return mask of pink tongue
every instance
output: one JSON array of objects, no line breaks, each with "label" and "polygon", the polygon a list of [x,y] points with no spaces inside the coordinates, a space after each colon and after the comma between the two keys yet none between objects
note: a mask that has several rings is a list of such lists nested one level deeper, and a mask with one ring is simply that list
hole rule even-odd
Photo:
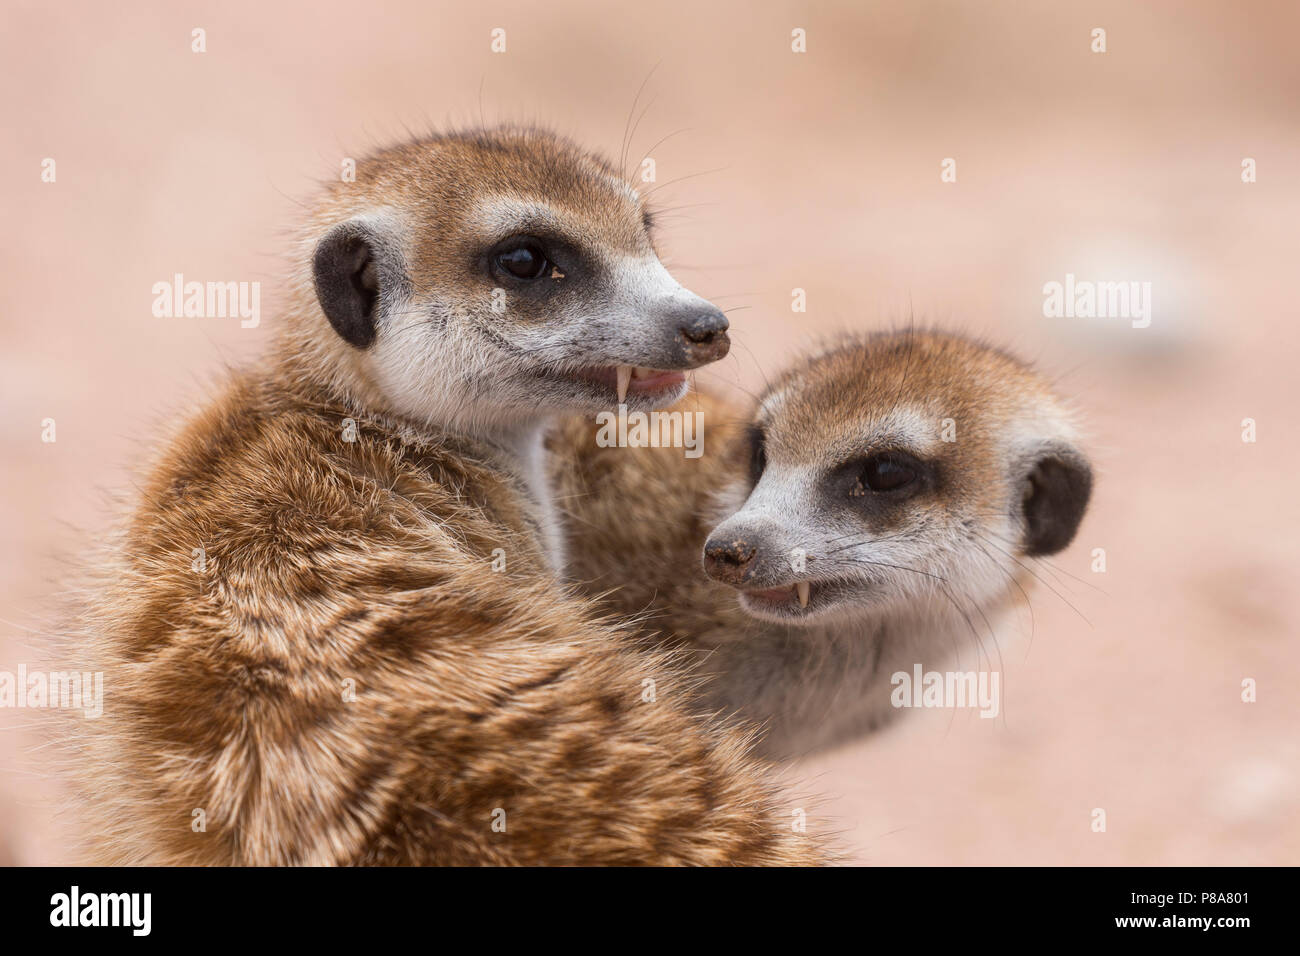
[{"label": "pink tongue", "polygon": [[664,371],[653,375],[642,378],[631,378],[630,383],[630,389],[643,389],[656,388],[682,381],[685,377],[684,373],[679,371]]}]

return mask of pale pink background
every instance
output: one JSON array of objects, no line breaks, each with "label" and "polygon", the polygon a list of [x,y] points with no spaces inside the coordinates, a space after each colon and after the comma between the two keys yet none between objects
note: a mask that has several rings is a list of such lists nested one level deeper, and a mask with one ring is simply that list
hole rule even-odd
[{"label": "pale pink background", "polygon": [[[930,322],[984,334],[1043,364],[1084,413],[1100,481],[1080,538],[1045,577],[1077,610],[1041,586],[1033,593],[1034,640],[1025,615],[999,639],[1007,670],[1005,718],[933,712],[797,769],[860,861],[879,863],[1300,863],[1300,654],[1297,650],[1297,255],[1300,65],[1293,48],[1300,22],[1294,3],[808,3],[592,2],[229,4],[9,3],[0,42],[4,113],[0,385],[3,439],[0,670],[37,659],[28,631],[52,627],[64,556],[106,525],[101,489],[120,489],[157,423],[202,397],[222,363],[257,354],[273,331],[284,231],[316,180],[337,176],[341,159],[429,125],[510,119],[549,123],[616,157],[635,92],[650,72],[631,158],[652,149],[662,190],[670,265],[684,282],[733,311],[736,347],[711,377],[753,387],[822,330]],[[66,860],[70,841],[49,814],[55,792],[23,712],[0,711],[0,858],[31,864]],[[1137,331],[1122,320],[1044,319],[1041,286],[1070,272],[1084,278],[1154,282],[1153,326]],[[193,279],[263,282],[263,325],[243,331],[236,320],[154,319],[150,286],[178,271]],[[489,30],[507,28],[508,53],[489,53]],[[790,313],[791,288],[807,289],[809,313]],[[1109,53],[1090,53],[1090,30],[1107,29]],[[1258,680],[1259,702],[1239,702],[1242,678]],[[793,27],[808,30],[808,53],[789,52]],[[1242,157],[1258,160],[1258,183],[1240,182]],[[939,182],[942,158],[957,159],[958,183]],[[207,29],[207,53],[190,53],[191,28]],[[1108,551],[1107,574],[1088,570],[1093,547]],[[1240,441],[1242,418],[1258,420],[1258,444]],[[57,184],[40,182],[42,158],[57,160]],[[39,441],[44,417],[57,419],[57,444]],[[1092,808],[1108,811],[1108,832],[1090,832]]]}]

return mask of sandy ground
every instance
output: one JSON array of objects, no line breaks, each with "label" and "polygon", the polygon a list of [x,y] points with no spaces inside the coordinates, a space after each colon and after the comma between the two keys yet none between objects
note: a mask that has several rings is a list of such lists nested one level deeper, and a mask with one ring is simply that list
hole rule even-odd
[{"label": "sandy ground", "polygon": [[[157,11],[90,4],[7,3],[0,46],[7,132],[0,162],[6,280],[0,290],[3,474],[0,478],[0,671],[34,660],[32,633],[52,625],[64,556],[75,556],[108,521],[102,491],[121,488],[158,422],[198,401],[221,365],[258,353],[273,331],[284,231],[316,180],[337,176],[341,160],[417,128],[483,119],[543,121],[617,156],[636,91],[648,77],[630,153],[654,157],[670,267],[691,287],[733,311],[734,354],[705,377],[749,388],[826,330],[923,322],[980,333],[1041,363],[1080,406],[1101,480],[1077,543],[1051,563],[1025,611],[998,636],[1006,674],[1004,716],[983,721],[968,711],[918,713],[889,731],[796,768],[860,861],[880,864],[1071,863],[1091,864],[1300,863],[1300,653],[1296,646],[1297,499],[1295,231],[1300,212],[1300,63],[1292,50],[1300,16],[1290,3],[660,3],[638,10],[568,1],[549,3],[339,5],[156,3]],[[55,794],[25,712],[0,710],[0,861],[64,861],[71,841],[49,813]],[[263,283],[262,323],[153,317],[151,286],[179,272],[193,279]],[[1065,277],[1152,282],[1151,327],[1119,319],[1044,318],[1042,286]],[[491,28],[506,28],[506,53],[489,52]],[[1092,28],[1107,30],[1107,53],[1090,52]],[[806,289],[808,312],[790,312],[793,288]],[[807,53],[790,51],[793,28],[807,30]],[[956,159],[957,182],[940,182],[940,162]],[[206,30],[207,53],[190,52],[193,28]],[[1107,572],[1091,571],[1093,548],[1106,549]],[[1258,182],[1241,182],[1245,157],[1256,160]],[[1256,420],[1258,441],[1241,441],[1243,418]],[[1106,833],[1091,830],[1093,808],[1107,811]],[[1257,681],[1257,702],[1241,702],[1245,678]],[[41,182],[43,159],[56,160],[56,182]],[[40,440],[45,418],[56,420],[56,442]]]}]

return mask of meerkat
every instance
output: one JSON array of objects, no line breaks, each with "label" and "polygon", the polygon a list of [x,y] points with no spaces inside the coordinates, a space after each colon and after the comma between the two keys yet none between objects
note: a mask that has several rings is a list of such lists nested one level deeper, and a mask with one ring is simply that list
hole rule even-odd
[{"label": "meerkat", "polygon": [[709,709],[736,714],[764,728],[761,748],[771,757],[797,757],[870,731],[897,713],[892,675],[995,655],[990,622],[1027,592],[1032,577],[1025,560],[1058,552],[1070,543],[1087,508],[1093,477],[1069,410],[1034,370],[1001,351],[953,335],[919,332],[878,334],[849,340],[799,362],[772,382],[752,411],[705,393],[692,394],[676,407],[704,415],[705,453],[694,460],[671,448],[599,447],[587,422],[572,421],[552,438],[552,469],[566,508],[572,573],[592,594],[670,644],[693,651],[708,682],[701,702]]},{"label": "meerkat", "polygon": [[668,654],[634,649],[617,626],[596,619],[593,604],[560,588],[554,571],[564,562],[541,453],[548,416],[625,404],[648,409],[680,397],[686,371],[726,354],[726,317],[670,278],[655,252],[642,199],[602,160],[544,131],[505,129],[441,135],[384,150],[358,163],[355,182],[332,184],[314,206],[299,244],[284,324],[268,360],[233,380],[166,445],[143,479],[138,502],[105,560],[77,654],[105,671],[104,716],[80,723],[72,756],[95,860],[113,864],[808,864],[828,859],[820,839],[794,830],[768,766],[750,756],[744,733],[690,713],[688,681]]}]

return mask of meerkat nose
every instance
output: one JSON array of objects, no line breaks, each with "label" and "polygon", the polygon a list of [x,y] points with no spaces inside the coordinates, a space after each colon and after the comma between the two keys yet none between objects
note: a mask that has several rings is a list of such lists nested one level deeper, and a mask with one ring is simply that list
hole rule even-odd
[{"label": "meerkat nose", "polygon": [[687,340],[694,344],[706,344],[712,342],[718,335],[727,331],[729,324],[725,314],[711,305],[685,318],[680,327],[680,331]]},{"label": "meerkat nose", "polygon": [[617,399],[620,404],[624,402],[632,375],[634,367],[625,365],[619,365],[616,370],[617,380]]},{"label": "meerkat nose", "polygon": [[726,583],[737,584],[742,583],[748,578],[758,549],[743,540],[710,539],[705,542],[704,557],[704,567],[709,576]]},{"label": "meerkat nose", "polygon": [[708,304],[705,308],[693,310],[679,320],[679,333],[688,354],[696,360],[710,361],[723,357],[729,349],[729,339],[727,335],[729,323],[724,313]]},{"label": "meerkat nose", "polygon": [[810,584],[806,581],[798,581],[795,586],[800,604],[800,606],[806,608],[809,602],[810,590]]}]

